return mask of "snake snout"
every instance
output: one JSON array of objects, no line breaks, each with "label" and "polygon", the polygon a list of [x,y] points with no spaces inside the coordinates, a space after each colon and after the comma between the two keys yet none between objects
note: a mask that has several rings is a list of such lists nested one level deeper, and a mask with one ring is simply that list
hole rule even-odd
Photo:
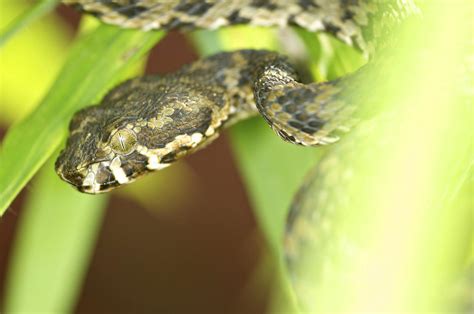
[{"label": "snake snout", "polygon": [[81,186],[84,179],[85,175],[83,171],[71,171],[71,169],[65,169],[64,165],[60,164],[56,161],[56,171],[62,180],[63,180],[76,187],[77,187]]}]

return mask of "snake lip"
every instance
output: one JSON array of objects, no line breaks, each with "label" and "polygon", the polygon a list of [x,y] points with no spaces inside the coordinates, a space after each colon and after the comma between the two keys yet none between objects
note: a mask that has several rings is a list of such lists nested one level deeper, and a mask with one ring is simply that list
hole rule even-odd
[{"label": "snake lip", "polygon": [[80,192],[88,194],[101,194],[107,192],[113,188],[118,186],[117,182],[116,182],[112,180],[106,183],[100,184],[99,189],[94,189],[93,185],[77,186],[76,187]]}]

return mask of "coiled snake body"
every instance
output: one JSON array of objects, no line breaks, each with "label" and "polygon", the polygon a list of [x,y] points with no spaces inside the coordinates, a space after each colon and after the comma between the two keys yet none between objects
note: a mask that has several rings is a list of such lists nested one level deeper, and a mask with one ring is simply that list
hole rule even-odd
[{"label": "coiled snake body", "polygon": [[[294,69],[283,56],[273,52],[248,50],[217,54],[184,67],[176,73],[162,77],[154,76],[137,78],[124,83],[109,92],[100,105],[87,108],[77,113],[70,124],[70,137],[56,164],[56,170],[60,176],[83,192],[98,193],[129,182],[146,172],[166,167],[175,160],[209,143],[222,127],[258,111],[282,139],[301,145],[331,144],[338,139],[335,131],[346,130],[355,122],[355,113],[364,101],[358,91],[367,66],[349,76],[331,82],[301,84]],[[349,44],[355,45],[365,53],[372,54],[383,35],[405,14],[409,13],[409,5],[374,1],[191,1],[68,1],[108,22],[127,27],[156,28],[196,27],[213,28],[236,23],[248,23],[256,25],[278,25],[295,24],[313,31],[320,30],[328,31]],[[375,30],[371,21],[379,17],[384,19],[383,27]]]},{"label": "coiled snake body", "polygon": [[[278,135],[286,141],[307,146],[327,144],[337,141],[339,133],[348,131],[357,122],[359,108],[368,101],[358,89],[373,61],[351,75],[330,82],[301,84],[295,70],[285,57],[271,51],[243,50],[217,54],[186,66],[171,75],[139,77],[123,83],[108,93],[99,105],[84,109],[75,114],[70,125],[70,136],[56,163],[56,170],[60,177],[83,192],[99,193],[130,182],[145,173],[166,167],[176,160],[203,147],[214,139],[222,128],[248,116],[259,112]],[[312,31],[326,31],[370,56],[375,55],[385,45],[384,41],[391,29],[415,9],[410,1],[291,0],[287,1],[272,0],[158,1],[79,1],[69,0],[63,2],[70,3],[108,23],[145,29],[198,28],[212,29],[232,24],[244,23],[263,26],[281,26],[293,24]],[[294,205],[288,230],[293,231],[293,225],[299,218],[294,215],[309,216]],[[288,252],[293,250],[299,234],[292,232],[287,238]]]}]

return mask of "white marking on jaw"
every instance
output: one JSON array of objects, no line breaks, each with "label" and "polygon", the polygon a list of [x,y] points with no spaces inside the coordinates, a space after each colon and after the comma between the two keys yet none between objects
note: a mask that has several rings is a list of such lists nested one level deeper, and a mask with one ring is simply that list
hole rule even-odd
[{"label": "white marking on jaw", "polygon": [[[95,180],[96,173],[92,171],[89,171],[89,172],[86,176],[82,184],[82,186],[86,186],[91,188],[91,192],[94,193],[96,193],[100,191],[100,186]],[[91,167],[93,167],[97,164],[95,164]],[[98,168],[98,163],[97,166]]]},{"label": "white marking on jaw", "polygon": [[155,155],[150,155],[148,158],[147,167],[148,169],[153,170],[158,169],[159,165],[158,157]]},{"label": "white marking on jaw", "polygon": [[120,157],[116,156],[112,161],[109,167],[113,174],[116,180],[121,184],[127,183],[130,181],[129,180],[124,171],[121,167],[121,162]]},{"label": "white marking on jaw", "polygon": [[93,172],[89,172],[86,176],[84,180],[83,181],[82,185],[85,186],[92,186],[95,181],[95,174]]},{"label": "white marking on jaw", "polygon": [[210,136],[214,134],[215,133],[215,129],[211,126],[209,126],[205,133],[205,135],[209,137]]},{"label": "white marking on jaw", "polygon": [[158,159],[158,156],[156,155],[149,155],[148,157],[147,168],[150,170],[160,170],[169,166],[171,164],[167,163],[161,164]]},{"label": "white marking on jaw", "polygon": [[192,146],[195,146],[202,140],[203,136],[201,133],[193,133],[191,136]]}]

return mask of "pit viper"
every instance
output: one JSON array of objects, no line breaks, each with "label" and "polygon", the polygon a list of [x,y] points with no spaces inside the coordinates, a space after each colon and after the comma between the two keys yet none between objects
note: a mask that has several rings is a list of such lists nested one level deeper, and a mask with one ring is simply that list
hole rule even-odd
[{"label": "pit viper", "polygon": [[[380,56],[390,45],[390,34],[404,19],[418,10],[412,1],[360,0],[170,0],[165,1],[153,0],[78,1],[65,0],[80,10],[95,16],[104,22],[126,28],[139,28],[146,31],[158,29],[171,30],[215,29],[234,24],[282,27],[291,25],[315,32],[327,32],[347,44],[355,47],[369,58],[369,62],[356,72],[332,81],[303,84],[295,68],[286,57],[276,52],[261,50],[243,50],[219,53],[184,66],[175,73],[162,76],[144,76],[131,79],[112,89],[99,104],[81,110],[74,115],[70,123],[67,142],[56,162],[56,171],[61,178],[84,193],[101,193],[131,182],[146,173],[167,167],[176,160],[204,147],[215,139],[221,130],[244,118],[259,114],[283,140],[299,145],[314,146],[334,143],[346,133],[351,131],[363,116],[363,107],[370,104],[370,92],[363,91],[366,80],[384,78],[371,75],[371,69],[383,67]],[[311,237],[307,224],[324,203],[325,184],[340,177],[326,175],[330,167],[340,167],[330,155],[311,173],[295,199],[290,212],[285,240],[287,260],[290,270]],[[347,147],[341,146],[339,154],[348,153]]]},{"label": "pit viper", "polygon": [[[363,104],[368,102],[366,94],[360,91],[375,60],[354,73],[332,81],[307,84],[302,84],[295,69],[284,56],[272,51],[243,50],[223,53],[199,60],[170,75],[139,77],[120,84],[106,95],[99,105],[86,108],[76,113],[72,119],[67,144],[56,162],[56,170],[61,178],[86,193],[99,193],[130,182],[148,172],[166,167],[177,159],[205,146],[215,139],[221,128],[259,112],[276,133],[286,141],[306,146],[323,145],[337,141],[340,134],[350,129],[358,119],[358,112]],[[350,45],[354,45],[368,56],[373,55],[384,43],[394,27],[415,9],[409,2],[296,0],[292,1],[235,1],[70,1],[64,1],[98,17],[103,21],[125,27],[132,27],[145,29],[202,28],[213,29],[227,25],[243,23],[268,26],[296,25],[312,31],[326,31]]]}]

